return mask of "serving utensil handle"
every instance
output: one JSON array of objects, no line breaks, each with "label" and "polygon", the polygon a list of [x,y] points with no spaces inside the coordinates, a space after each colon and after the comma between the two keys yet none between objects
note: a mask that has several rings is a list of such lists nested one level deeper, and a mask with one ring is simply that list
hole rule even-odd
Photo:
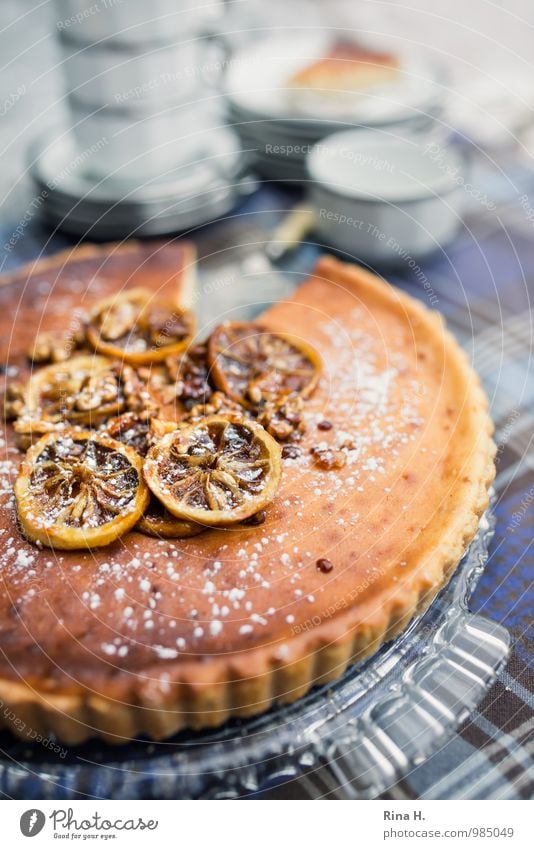
[{"label": "serving utensil handle", "polygon": [[274,231],[266,247],[266,251],[270,259],[275,260],[279,259],[285,254],[297,246],[304,238],[313,226],[315,218],[314,210],[305,203],[299,203],[290,212],[285,215]]}]

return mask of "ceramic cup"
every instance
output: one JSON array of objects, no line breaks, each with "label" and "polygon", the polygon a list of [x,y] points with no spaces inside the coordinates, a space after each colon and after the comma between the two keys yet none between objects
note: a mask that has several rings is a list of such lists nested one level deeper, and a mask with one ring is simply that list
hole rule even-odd
[{"label": "ceramic cup", "polygon": [[462,158],[446,141],[436,141],[436,137],[404,137],[384,131],[365,132],[349,130],[328,136],[314,147],[307,159],[310,197],[316,211],[316,229],[324,243],[354,258],[374,262],[400,263],[429,254],[450,242],[461,223],[461,211],[465,195],[462,191]]}]

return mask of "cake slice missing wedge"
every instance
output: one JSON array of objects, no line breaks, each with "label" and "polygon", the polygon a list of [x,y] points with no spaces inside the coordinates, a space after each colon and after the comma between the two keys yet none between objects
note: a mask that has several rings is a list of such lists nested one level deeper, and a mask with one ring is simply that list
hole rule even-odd
[{"label": "cake slice missing wedge", "polygon": [[[43,734],[53,733],[71,745],[97,735],[116,744],[141,733],[160,740],[183,728],[214,727],[231,717],[255,715],[277,702],[293,702],[315,685],[337,679],[349,664],[368,655],[404,629],[414,615],[424,610],[452,573],[477,529],[494,472],[491,424],[483,391],[465,356],[437,314],[361,268],[325,256],[310,276],[288,299],[270,308],[260,319],[264,327],[299,338],[319,352],[323,363],[322,377],[305,406],[302,438],[282,452],[282,474],[279,488],[261,523],[213,529],[188,539],[155,539],[133,531],[108,547],[91,551],[54,551],[29,544],[20,534],[10,488],[19,464],[11,427],[6,428],[0,513],[3,529],[0,560],[4,591],[0,597],[0,697],[7,708],[2,720],[17,733],[16,717]],[[27,344],[44,314],[51,327],[65,321],[92,279],[112,288],[128,280],[160,292],[185,256],[179,246],[155,250],[134,246],[123,253],[101,249],[83,259],[47,261],[0,287],[0,330],[8,345],[9,364],[24,370]]]}]

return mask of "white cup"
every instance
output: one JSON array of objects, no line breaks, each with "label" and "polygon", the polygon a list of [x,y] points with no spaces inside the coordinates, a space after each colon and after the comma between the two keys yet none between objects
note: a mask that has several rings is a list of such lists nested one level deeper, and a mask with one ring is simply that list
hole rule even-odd
[{"label": "white cup", "polygon": [[174,100],[178,103],[186,102],[193,97],[202,79],[202,57],[204,53],[204,39],[192,36],[188,39],[178,43],[155,45],[142,49],[138,46],[118,47],[111,42],[82,46],[70,41],[61,41],[63,60],[63,73],[68,92],[74,94],[77,100],[91,106],[118,105],[139,101],[157,102]]},{"label": "white cup", "polygon": [[348,130],[328,136],[315,146],[307,160],[310,194],[316,213],[316,229],[324,243],[356,259],[401,264],[430,253],[450,242],[461,223],[461,211],[464,200],[461,187],[462,177],[462,160],[458,153],[446,144],[391,135],[375,131]]},{"label": "white cup", "polygon": [[209,132],[220,124],[217,114],[211,111],[209,102],[184,106],[173,103],[155,104],[149,108],[136,109],[103,107],[92,113],[88,111],[86,105],[73,99],[71,103],[72,132],[81,155],[86,157],[89,171],[96,179],[114,175],[115,179],[142,182],[153,177],[163,176],[172,170],[183,156],[186,148],[191,149],[191,159],[195,158],[195,149],[200,147],[201,134]]},{"label": "white cup", "polygon": [[122,44],[147,44],[151,42],[165,42],[187,33],[202,30],[221,13],[223,4],[220,0],[134,0],[55,0],[56,26],[59,33],[85,44],[105,39],[109,39]]}]

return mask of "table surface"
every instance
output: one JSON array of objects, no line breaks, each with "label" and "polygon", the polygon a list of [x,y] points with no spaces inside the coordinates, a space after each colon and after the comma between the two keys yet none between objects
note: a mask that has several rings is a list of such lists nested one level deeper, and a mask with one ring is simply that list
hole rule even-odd
[{"label": "table surface", "polygon": [[[495,205],[494,210],[472,200],[462,230],[452,245],[413,268],[408,260],[395,269],[373,269],[426,303],[432,286],[434,307],[442,312],[479,373],[489,396],[498,446],[497,500],[496,505],[497,527],[486,569],[470,602],[471,609],[507,626],[514,645],[508,664],[479,707],[443,747],[382,796],[389,799],[498,798],[532,798],[534,794],[534,642],[532,584],[534,573],[534,375],[532,359],[534,328],[532,301],[534,294],[534,221],[528,211],[534,208],[534,176],[510,154],[495,163],[480,154],[473,160],[472,178]],[[4,98],[2,125],[10,138],[1,153],[0,270],[7,271],[28,260],[55,252],[76,242],[41,225],[32,202],[32,189],[23,174],[23,157],[17,135],[26,141],[26,126],[17,102],[6,112]],[[265,184],[225,220],[188,235],[197,243],[202,279],[211,280],[232,264],[237,267],[267,239],[280,215],[295,203],[296,193],[281,185]],[[52,97],[56,83],[43,80],[32,89],[22,82],[25,67],[13,44],[3,58],[12,59],[18,71],[0,91],[4,97],[15,91],[15,80],[27,90],[20,97],[25,110],[35,97]],[[322,248],[310,239],[284,262],[285,274],[301,274],[310,269]],[[293,782],[270,794],[283,798],[307,798],[311,795],[339,796],[338,788],[316,787],[312,782]],[[3,14],[15,14],[15,4],[8,0]],[[255,285],[262,286],[267,279],[259,275]]]}]

